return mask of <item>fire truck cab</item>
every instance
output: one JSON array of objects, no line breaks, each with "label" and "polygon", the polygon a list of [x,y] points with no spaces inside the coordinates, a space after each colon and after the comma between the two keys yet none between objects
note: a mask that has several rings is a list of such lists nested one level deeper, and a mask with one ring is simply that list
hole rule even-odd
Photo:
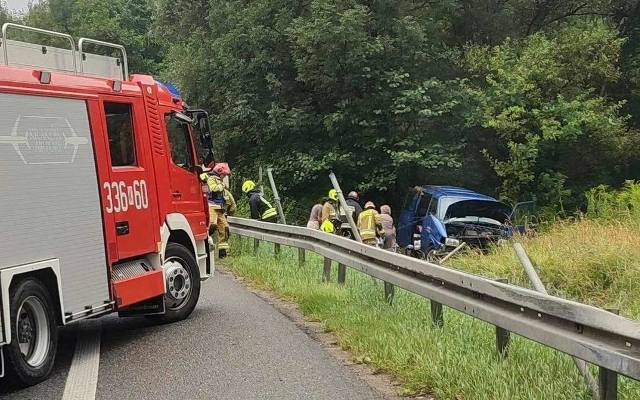
[{"label": "fire truck cab", "polygon": [[[207,113],[189,109],[172,87],[144,75],[129,75],[126,51],[122,46],[84,38],[76,42],[69,35],[12,24],[4,24],[0,44],[0,266],[0,375],[20,385],[31,385],[48,378],[57,352],[57,327],[117,311],[120,316],[146,315],[161,322],[174,322],[188,317],[198,302],[201,281],[213,275],[215,254],[209,241],[206,191],[198,176],[213,157]],[[106,56],[86,51],[100,48]]]}]

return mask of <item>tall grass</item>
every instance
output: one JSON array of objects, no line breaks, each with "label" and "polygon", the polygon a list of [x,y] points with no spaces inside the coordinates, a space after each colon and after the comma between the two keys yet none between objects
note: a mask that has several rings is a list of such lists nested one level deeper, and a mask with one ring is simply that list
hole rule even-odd
[{"label": "tall grass", "polygon": [[[321,283],[322,258],[308,254],[306,266],[300,268],[297,264],[297,253],[284,247],[278,259],[273,258],[272,246],[262,245],[257,256],[253,256],[250,241],[236,238],[233,243],[232,256],[225,263],[232,271],[242,276],[253,285],[271,290],[284,299],[298,304],[306,318],[323,322],[327,330],[333,332],[341,346],[352,353],[354,361],[368,363],[375,369],[392,374],[401,384],[405,395],[430,393],[441,399],[487,399],[492,400],[535,399],[586,399],[590,398],[569,357],[520,337],[513,337],[509,358],[501,362],[496,356],[494,327],[452,310],[445,310],[445,324],[443,328],[433,326],[429,314],[429,304],[425,299],[402,290],[397,290],[394,305],[383,302],[382,285],[373,283],[369,277],[350,270],[344,288],[333,282]],[[640,398],[640,387],[638,383],[622,379],[619,398],[628,400]]]},{"label": "tall grass", "polygon": [[[570,220],[559,221],[547,226],[536,236],[514,238],[523,244],[533,262],[537,267],[542,280],[553,294],[603,307],[619,308],[623,315],[636,319],[640,318],[640,184],[628,180],[620,190],[614,190],[602,185],[586,192],[588,206],[586,214]],[[487,255],[470,252],[452,261],[451,266],[490,277],[507,277],[513,282],[522,286],[530,285],[510,245],[493,248]]]},{"label": "tall grass", "polygon": [[[581,219],[556,223],[552,229],[533,237],[516,238],[523,244],[540,275],[541,279],[551,293],[563,297],[603,307],[619,308],[622,314],[634,318],[640,318],[640,229],[638,225],[609,220],[591,219]],[[510,244],[492,249],[488,254],[468,253],[457,258],[450,262],[453,267],[489,277],[504,277],[521,286],[530,287],[530,284]]]}]

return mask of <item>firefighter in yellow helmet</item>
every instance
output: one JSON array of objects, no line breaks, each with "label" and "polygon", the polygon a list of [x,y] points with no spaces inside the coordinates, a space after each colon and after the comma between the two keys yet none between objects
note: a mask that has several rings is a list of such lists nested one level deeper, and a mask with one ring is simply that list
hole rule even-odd
[{"label": "firefighter in yellow helmet", "polygon": [[242,191],[248,196],[251,216],[252,219],[268,222],[277,222],[277,217],[278,217],[276,209],[266,200],[260,191],[256,186],[255,182],[248,180],[242,184]]},{"label": "firefighter in yellow helmet", "polygon": [[229,226],[226,217],[227,214],[232,215],[236,210],[236,202],[231,193],[227,188],[223,180],[227,176],[231,174],[230,168],[227,163],[211,163],[204,173],[200,175],[201,180],[206,182],[209,192],[208,197],[210,224],[209,229],[209,235],[213,236],[215,232],[217,235],[217,243],[218,257],[225,258],[230,248],[229,243]]},{"label": "firefighter in yellow helmet", "polygon": [[338,218],[337,212],[338,195],[336,189],[331,189],[328,193],[328,197],[324,203],[322,209],[320,223],[320,227],[322,231],[331,233],[335,232],[335,224]]},{"label": "firefighter in yellow helmet", "polygon": [[374,246],[379,246],[379,239],[384,238],[384,231],[380,222],[379,215],[375,208],[375,204],[370,201],[365,204],[365,209],[360,214],[358,218],[357,224],[363,243]]}]

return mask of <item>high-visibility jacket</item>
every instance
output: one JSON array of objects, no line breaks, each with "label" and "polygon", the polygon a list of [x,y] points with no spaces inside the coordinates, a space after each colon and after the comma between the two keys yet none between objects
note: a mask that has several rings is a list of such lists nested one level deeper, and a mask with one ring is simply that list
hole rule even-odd
[{"label": "high-visibility jacket", "polygon": [[331,202],[328,201],[324,203],[321,214],[321,218],[320,222],[323,223],[328,220],[333,221],[337,219],[337,215],[336,210],[334,206]]},{"label": "high-visibility jacket", "polygon": [[209,191],[208,198],[209,206],[218,209],[223,209],[225,205],[225,192],[226,188],[221,178],[214,174],[210,174],[204,173],[199,176],[207,184]]},{"label": "high-visibility jacket", "polygon": [[361,238],[365,241],[375,239],[384,235],[384,233],[381,228],[379,220],[379,215],[377,211],[373,209],[367,209],[360,213],[357,223]]},{"label": "high-visibility jacket", "polygon": [[277,212],[275,208],[265,199],[259,191],[254,190],[247,193],[249,197],[249,203],[251,214],[251,218],[254,219],[265,221],[275,222],[277,219]]},{"label": "high-visibility jacket", "polygon": [[226,210],[229,215],[234,215],[237,209],[237,204],[232,194],[229,190],[225,188],[223,195],[226,207]]}]

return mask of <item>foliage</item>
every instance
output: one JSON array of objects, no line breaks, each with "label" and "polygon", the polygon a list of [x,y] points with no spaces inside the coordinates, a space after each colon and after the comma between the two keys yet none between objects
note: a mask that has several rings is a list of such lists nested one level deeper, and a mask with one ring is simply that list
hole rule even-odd
[{"label": "foliage", "polygon": [[[589,29],[583,24],[568,25],[558,31],[555,38],[549,38],[542,34],[535,34],[519,43],[509,40],[496,47],[473,47],[468,50],[466,59],[471,69],[480,74],[486,82],[484,92],[482,125],[490,129],[502,146],[493,152],[484,151],[502,182],[501,194],[506,199],[514,201],[529,193],[549,194],[563,191],[566,181],[572,182],[569,191],[564,194],[581,193],[593,183],[607,180],[607,170],[613,165],[623,165],[638,156],[635,151],[622,151],[633,149],[637,134],[628,130],[625,117],[619,113],[623,104],[609,101],[599,94],[599,88],[617,80],[621,74],[616,63],[623,42],[606,24],[597,21],[589,24]],[[599,150],[599,157],[594,157],[594,148]],[[576,170],[576,164],[584,167]]]},{"label": "foliage", "polygon": [[615,221],[623,221],[640,223],[640,183],[632,181],[626,181],[622,189],[618,190],[612,190],[605,185],[600,185],[588,191],[586,194],[588,206],[586,215],[592,218],[596,218]]},{"label": "foliage", "polygon": [[[26,25],[68,33],[76,37],[87,37],[124,45],[128,53],[130,70],[141,73],[155,73],[163,56],[163,50],[153,35],[153,0],[48,0],[31,4],[28,13],[24,16],[23,21]],[[102,54],[106,49],[90,49]]]},{"label": "foliage", "polygon": [[[430,320],[428,302],[422,298],[397,288],[393,306],[384,303],[382,285],[359,273],[349,269],[345,286],[321,282],[322,261],[320,257],[307,253],[307,264],[301,268],[297,264],[297,253],[284,247],[279,259],[274,258],[271,247],[262,242],[257,258],[252,255],[252,241],[236,239],[232,245],[232,256],[224,264],[251,285],[271,290],[286,300],[297,303],[307,319],[323,322],[326,330],[334,334],[340,346],[351,353],[355,363],[366,363],[376,370],[392,374],[402,386],[404,395],[433,393],[437,399],[477,398],[482,399],[591,399],[570,357],[520,337],[512,336],[509,358],[500,362],[495,354],[495,329],[491,326],[446,308],[443,328],[435,327]],[[637,272],[627,274],[625,279],[614,274],[615,284],[606,289],[610,297],[600,298],[601,292],[595,291],[586,297],[596,304],[622,305],[624,314],[637,316],[640,311],[636,295],[638,278]],[[622,377],[619,392],[620,399],[634,399],[640,396],[640,384]],[[559,286],[568,279],[575,281],[587,273],[571,276],[576,270],[572,269],[565,274],[557,274],[560,279],[547,283],[559,292],[565,293]],[[637,239],[634,246],[625,247],[625,254],[637,256]],[[515,256],[507,252],[509,263],[515,264]],[[548,261],[535,252],[535,260],[540,262]],[[482,263],[487,266],[497,259],[491,258]],[[545,239],[537,249],[546,249]],[[505,258],[501,258],[499,266],[505,264]],[[581,260],[594,253],[589,252]]]},{"label": "foliage", "polygon": [[274,167],[283,197],[309,203],[328,188],[327,172],[334,169],[347,189],[365,191],[365,197],[400,205],[405,189],[416,184],[438,183],[468,186],[513,201],[535,199],[549,211],[571,211],[584,206],[582,192],[597,183],[616,185],[638,170],[636,123],[626,115],[628,99],[633,100],[633,82],[625,88],[627,95],[612,91],[628,73],[628,34],[617,30],[614,24],[635,12],[631,4],[602,2],[454,1],[439,2],[438,7],[411,1],[347,1],[315,0],[305,3],[277,0],[208,2],[201,0],[175,7],[174,2],[161,2],[158,21],[168,48],[165,75],[176,81],[190,101],[213,111],[218,155],[247,176],[254,174],[259,165]]},{"label": "foliage", "polygon": [[6,6],[6,2],[0,1],[0,26],[5,23],[8,22],[12,22],[13,18]]},{"label": "foliage", "polygon": [[[640,77],[640,7],[635,0],[447,0],[432,2],[409,0],[312,0],[305,2],[286,0],[143,0],[50,0],[34,4],[21,20],[31,25],[121,43],[128,48],[132,71],[154,73],[179,85],[188,103],[211,111],[217,157],[229,162],[238,175],[254,177],[259,166],[273,166],[282,197],[295,207],[293,213],[303,219],[309,205],[329,188],[328,171],[335,170],[346,190],[358,189],[364,199],[383,200],[399,209],[406,189],[417,184],[455,184],[502,197],[511,202],[535,199],[545,212],[569,214],[585,208],[584,191],[598,184],[616,186],[639,175]],[[0,19],[12,18],[0,8]]]}]

